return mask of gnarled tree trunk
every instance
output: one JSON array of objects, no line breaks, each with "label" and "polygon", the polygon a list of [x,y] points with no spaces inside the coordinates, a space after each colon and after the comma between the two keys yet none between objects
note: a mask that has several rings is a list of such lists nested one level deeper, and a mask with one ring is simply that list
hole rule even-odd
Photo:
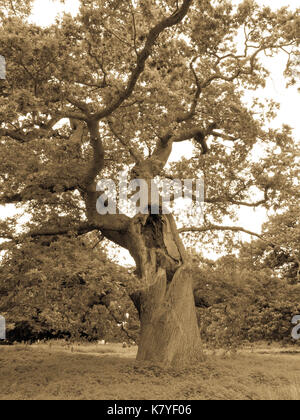
[{"label": "gnarled tree trunk", "polygon": [[188,363],[198,357],[201,351],[199,330],[197,320],[192,285],[192,281],[185,264],[184,249],[180,241],[172,216],[166,215],[147,215],[143,217],[139,216],[132,225],[131,233],[136,240],[132,241],[131,252],[137,263],[137,272],[145,284],[144,288],[130,295],[139,312],[141,325],[141,331],[139,347],[137,357],[137,361],[147,361],[169,365],[180,365]]}]

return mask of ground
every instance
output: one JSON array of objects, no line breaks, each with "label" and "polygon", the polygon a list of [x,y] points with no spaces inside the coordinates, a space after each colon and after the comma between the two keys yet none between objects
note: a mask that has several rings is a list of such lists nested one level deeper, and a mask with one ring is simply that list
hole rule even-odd
[{"label": "ground", "polygon": [[177,371],[171,369],[165,370],[135,363],[136,347],[124,348],[120,345],[68,345],[64,343],[50,343],[52,344],[0,346],[0,400],[64,399],[75,400],[89,399],[104,400],[112,399],[117,400],[147,400],[151,399],[166,400],[228,400],[249,399],[254,400],[275,399],[300,400],[300,352],[293,349],[258,348],[254,350],[245,349],[231,355],[221,352],[214,354],[207,352],[202,362],[195,366]]}]

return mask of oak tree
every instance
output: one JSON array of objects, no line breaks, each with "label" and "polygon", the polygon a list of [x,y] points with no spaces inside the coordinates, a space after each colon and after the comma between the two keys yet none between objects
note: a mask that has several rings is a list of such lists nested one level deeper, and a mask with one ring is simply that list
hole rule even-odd
[{"label": "oak tree", "polygon": [[[233,215],[239,206],[279,208],[285,200],[300,198],[295,179],[297,149],[290,127],[284,126],[281,131],[268,128],[268,122],[276,116],[277,104],[270,100],[266,102],[255,98],[248,104],[244,94],[265,85],[269,73],[262,58],[283,53],[287,61],[286,74],[288,83],[295,84],[295,67],[299,53],[299,14],[284,7],[275,12],[266,7],[260,8],[252,0],[246,0],[235,6],[230,1],[210,0],[81,0],[80,10],[76,18],[66,14],[53,25],[43,28],[29,22],[26,17],[30,12],[18,2],[9,2],[2,0],[0,52],[7,62],[7,78],[1,82],[0,131],[1,205],[15,204],[31,217],[20,234],[14,218],[7,219],[1,226],[0,236],[6,240],[5,247],[16,246],[26,238],[83,235],[95,230],[112,242],[129,251],[136,264],[136,286],[131,295],[140,316],[142,330],[137,359],[172,364],[187,362],[197,356],[200,342],[189,265],[182,239],[190,232],[199,235],[216,231],[239,231],[240,227],[222,226],[224,215]],[[192,226],[192,219],[178,231],[173,214],[139,213],[132,217],[125,214],[99,214],[96,208],[98,196],[97,183],[101,178],[117,179],[119,171],[127,170],[131,179],[143,179],[150,188],[153,178],[194,179],[202,174],[205,182],[205,211],[202,225]],[[194,158],[168,164],[173,145],[190,140],[194,145]],[[252,158],[258,144],[264,152],[256,159]]]}]

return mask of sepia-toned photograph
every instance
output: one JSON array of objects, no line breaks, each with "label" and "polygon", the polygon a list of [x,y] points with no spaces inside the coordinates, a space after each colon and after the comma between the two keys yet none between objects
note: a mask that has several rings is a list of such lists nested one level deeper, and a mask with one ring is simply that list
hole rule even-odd
[{"label": "sepia-toned photograph", "polygon": [[98,415],[140,418],[159,416],[189,417],[197,414],[197,402],[211,400],[300,400],[300,9],[298,0],[0,0],[0,400],[95,400],[101,402]]}]

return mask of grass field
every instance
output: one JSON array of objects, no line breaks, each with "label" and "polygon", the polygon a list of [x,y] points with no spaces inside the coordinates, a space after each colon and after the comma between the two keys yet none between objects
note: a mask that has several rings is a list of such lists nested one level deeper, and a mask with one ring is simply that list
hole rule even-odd
[{"label": "grass field", "polygon": [[178,371],[170,369],[165,370],[135,363],[136,347],[124,348],[120,345],[69,345],[58,343],[33,345],[0,346],[0,399],[27,400],[45,399],[58,400],[62,399],[73,400],[93,399],[102,400],[112,399],[117,400],[147,400],[151,399],[166,400],[240,400],[279,400],[300,400],[300,352],[275,349],[257,349],[253,352],[246,350],[230,356],[206,354],[206,360],[191,368]]}]

